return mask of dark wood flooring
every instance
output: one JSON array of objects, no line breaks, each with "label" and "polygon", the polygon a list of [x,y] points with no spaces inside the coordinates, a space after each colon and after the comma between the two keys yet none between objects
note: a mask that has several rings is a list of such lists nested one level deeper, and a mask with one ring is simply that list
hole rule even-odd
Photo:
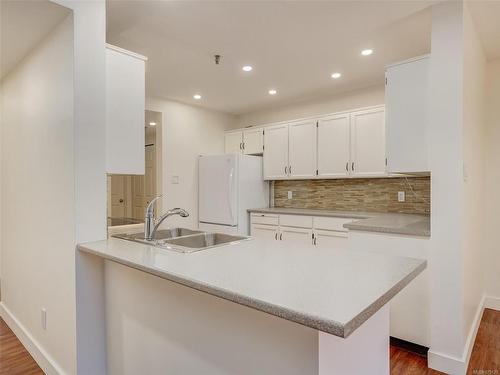
[{"label": "dark wood flooring", "polygon": [[14,334],[0,317],[0,375],[43,375],[43,372]]},{"label": "dark wood flooring", "polygon": [[[500,312],[485,308],[469,364],[468,375],[500,375]],[[43,372],[2,319],[0,317],[0,375],[43,375]],[[391,345],[390,356],[391,375],[437,375],[442,373],[428,368],[426,358],[395,347]]]}]

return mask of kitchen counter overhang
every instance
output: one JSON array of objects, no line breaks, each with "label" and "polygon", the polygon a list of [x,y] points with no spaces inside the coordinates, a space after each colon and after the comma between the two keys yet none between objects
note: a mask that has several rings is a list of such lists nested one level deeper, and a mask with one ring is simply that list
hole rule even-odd
[{"label": "kitchen counter overhang", "polygon": [[119,239],[112,238],[107,240],[82,244],[77,247],[79,251],[92,254],[212,295],[286,319],[326,333],[345,338],[358,328],[426,268],[426,262],[422,260],[332,249],[324,250],[314,250],[299,244],[287,244],[261,239],[255,239],[189,254],[185,254]]}]

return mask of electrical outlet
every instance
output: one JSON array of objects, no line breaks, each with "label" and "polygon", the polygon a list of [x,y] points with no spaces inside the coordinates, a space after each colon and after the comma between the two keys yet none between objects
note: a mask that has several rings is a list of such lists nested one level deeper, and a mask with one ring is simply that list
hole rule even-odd
[{"label": "electrical outlet", "polygon": [[47,312],[45,308],[42,308],[41,311],[41,325],[44,330],[48,329],[47,328]]},{"label": "electrical outlet", "polygon": [[174,184],[179,184],[179,176],[172,176],[171,179],[171,183]]},{"label": "electrical outlet", "polygon": [[405,202],[405,192],[403,191],[399,191],[398,194],[398,202]]},{"label": "electrical outlet", "polygon": [[292,191],[288,191],[287,197],[288,199],[292,199],[293,197],[293,192]]}]

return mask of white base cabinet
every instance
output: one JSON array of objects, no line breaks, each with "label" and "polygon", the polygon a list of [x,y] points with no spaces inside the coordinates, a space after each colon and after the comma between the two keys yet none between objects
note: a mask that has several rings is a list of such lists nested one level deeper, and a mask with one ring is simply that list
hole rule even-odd
[{"label": "white base cabinet", "polygon": [[258,238],[265,238],[280,241],[288,241],[301,244],[315,248],[324,250],[333,249],[348,249],[348,238],[347,229],[343,228],[343,224],[350,222],[355,219],[346,218],[324,217],[317,217],[302,215],[291,215],[285,214],[281,215],[271,214],[251,213],[251,236]]}]

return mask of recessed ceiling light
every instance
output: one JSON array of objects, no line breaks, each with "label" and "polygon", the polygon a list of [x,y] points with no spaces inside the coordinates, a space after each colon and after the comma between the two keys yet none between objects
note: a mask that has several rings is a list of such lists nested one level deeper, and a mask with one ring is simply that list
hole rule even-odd
[{"label": "recessed ceiling light", "polygon": [[361,51],[361,54],[364,56],[368,56],[372,54],[373,52],[373,50],[371,49],[365,49]]},{"label": "recessed ceiling light", "polygon": [[249,72],[253,70],[253,67],[248,65],[246,65],[242,67],[242,70],[246,72]]},{"label": "recessed ceiling light", "polygon": [[331,74],[331,76],[333,79],[337,79],[341,77],[341,73],[336,72],[336,73]]},{"label": "recessed ceiling light", "polygon": [[275,95],[277,94],[277,90],[273,89],[271,89],[268,91],[269,95]]},{"label": "recessed ceiling light", "polygon": [[156,122],[149,122],[149,125],[152,126],[156,126]]},{"label": "recessed ceiling light", "polygon": [[195,94],[194,96],[193,94],[193,98],[197,100],[199,100],[203,97],[199,94]]}]

